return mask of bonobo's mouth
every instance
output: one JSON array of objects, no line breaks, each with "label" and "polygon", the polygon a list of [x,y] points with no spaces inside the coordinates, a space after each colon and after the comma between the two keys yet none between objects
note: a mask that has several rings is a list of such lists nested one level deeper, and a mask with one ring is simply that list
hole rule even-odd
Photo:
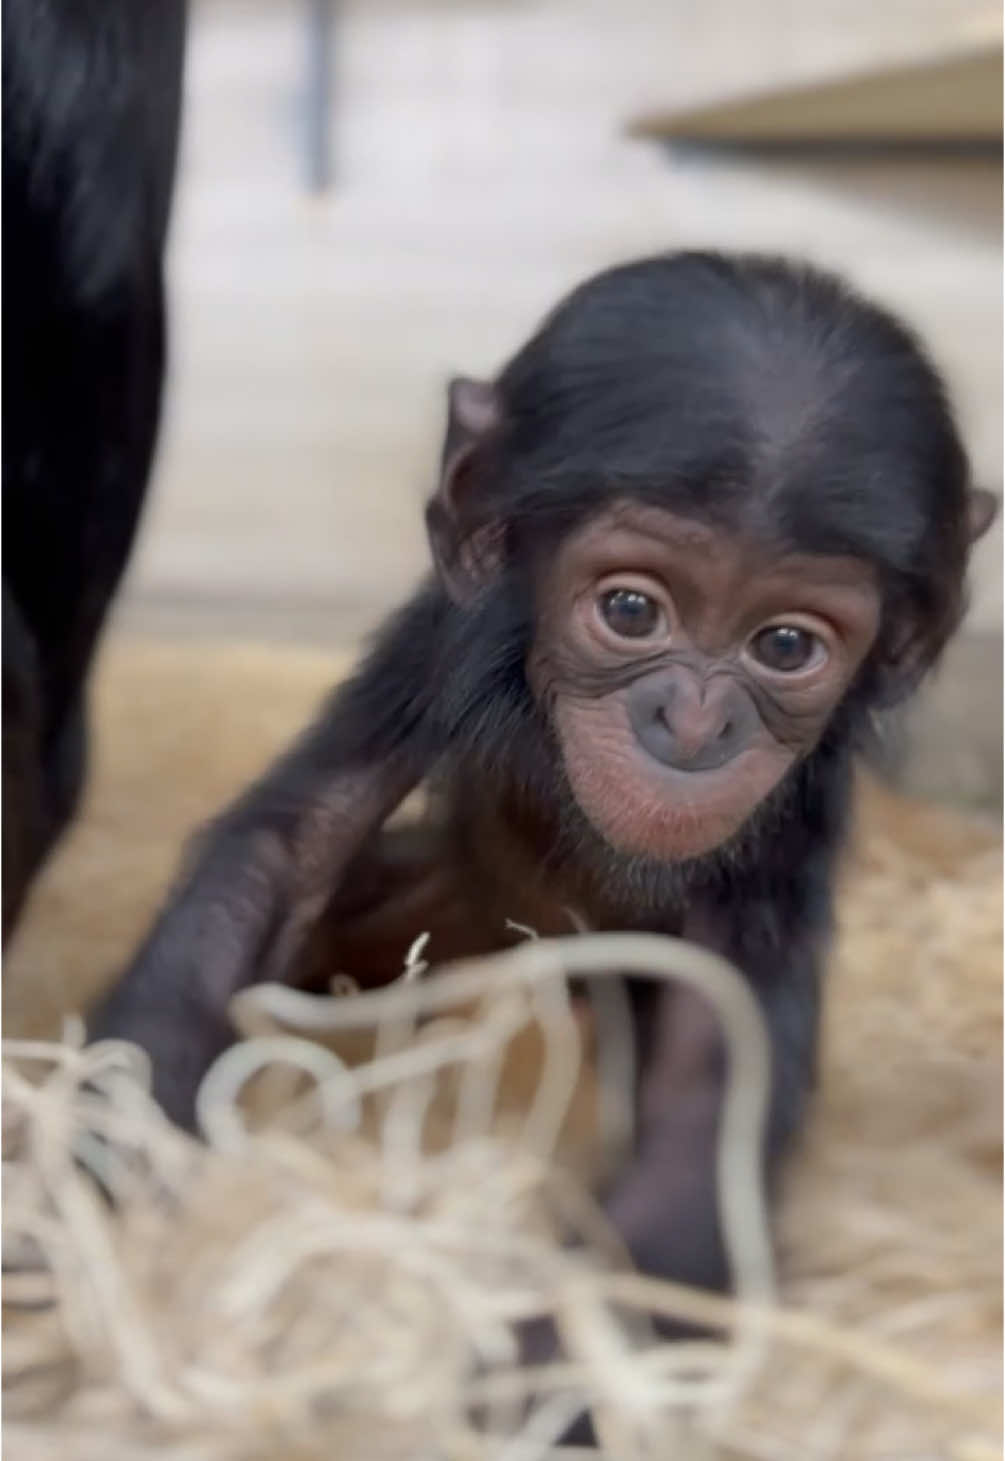
[{"label": "bonobo's mouth", "polygon": [[732,839],[759,805],[773,790],[792,764],[792,754],[774,743],[746,748],[721,765],[701,770],[681,770],[652,753],[636,734],[622,705],[610,701],[556,705],[555,712],[567,777],[578,805],[598,833],[617,851],[677,862],[703,856]]}]

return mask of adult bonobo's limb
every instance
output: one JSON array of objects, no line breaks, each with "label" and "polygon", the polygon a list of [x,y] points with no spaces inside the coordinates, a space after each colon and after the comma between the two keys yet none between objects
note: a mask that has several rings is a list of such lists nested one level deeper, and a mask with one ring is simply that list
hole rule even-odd
[{"label": "adult bonobo's limb", "polygon": [[423,775],[436,750],[425,711],[432,670],[423,651],[435,646],[444,603],[436,588],[422,591],[390,626],[357,675],[335,693],[307,733],[207,831],[161,916],[128,971],[90,1020],[90,1037],[115,1036],[136,1041],[152,1055],[155,1093],[169,1114],[184,1125],[193,1123],[195,1090],[208,1065],[233,1037],[225,1012],[232,994],[262,977],[286,977],[295,964],[299,944],[322,911],[351,858]]},{"label": "adult bonobo's limb", "polygon": [[184,0],[10,0],[3,6],[3,357],[10,362],[3,393],[3,870],[3,936],[12,930],[35,875],[76,808],[86,765],[86,692],[95,646],[130,551],[146,489],[157,435],[165,357],[163,256],[175,170],[186,10]]}]

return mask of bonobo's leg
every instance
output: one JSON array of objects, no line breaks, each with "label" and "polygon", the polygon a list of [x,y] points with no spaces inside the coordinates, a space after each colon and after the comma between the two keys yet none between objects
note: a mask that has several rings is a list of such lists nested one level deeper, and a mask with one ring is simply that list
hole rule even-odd
[{"label": "bonobo's leg", "polygon": [[605,1206],[638,1267],[644,1272],[717,1289],[724,1287],[728,1277],[717,1220],[715,1153],[725,1074],[725,1053],[714,1012],[690,988],[631,984],[641,1069],[637,1097],[638,1142],[629,1168],[616,1180]]},{"label": "bonobo's leg", "polygon": [[47,726],[45,710],[45,676],[36,640],[7,586],[4,582],[2,626],[3,792],[2,925],[4,943],[13,929],[31,883],[52,844],[74,812],[83,780],[85,741],[84,714],[79,700],[70,702],[55,726]]},{"label": "bonobo's leg", "polygon": [[425,773],[437,752],[427,721],[429,687],[435,680],[427,660],[436,647],[444,604],[437,589],[422,591],[391,624],[358,675],[335,693],[317,721],[301,740],[211,828],[137,958],[89,1022],[91,1037],[117,1036],[140,1043],[153,1057],[155,1093],[172,1118],[192,1124],[195,1091],[207,1067],[233,1037],[225,1014],[230,998],[239,989],[263,978],[287,978],[297,970],[311,931],[357,852]]},{"label": "bonobo's leg", "polygon": [[130,551],[149,477],[158,427],[165,349],[162,261],[175,171],[186,10],[184,0],[74,0],[9,0],[3,7],[3,352],[10,365],[4,384],[2,433],[4,676],[3,924],[5,937],[13,926],[30,882],[74,810],[84,770],[84,703],[95,647]]},{"label": "bonobo's leg", "polygon": [[[604,1209],[626,1244],[637,1269],[649,1275],[720,1292],[728,1291],[731,1277],[718,1214],[716,1146],[727,1074],[725,1046],[715,1011],[691,987],[629,980],[639,1059],[636,1150],[605,1198]],[[796,1130],[813,1075],[818,1019],[817,936],[788,941],[774,967],[751,971],[767,975],[764,986],[755,979],[768,1028],[773,1060],[773,1084],[763,1156],[769,1191],[783,1150]],[[520,1348],[525,1362],[535,1366],[553,1360],[558,1347],[551,1322],[541,1320],[525,1326]],[[713,948],[743,966],[736,939],[725,949],[721,926],[715,931],[699,916],[684,928],[684,936]],[[589,1417],[584,1413],[570,1427],[562,1439],[566,1445],[590,1446],[596,1441]],[[659,1320],[655,1327],[666,1340],[694,1337],[696,1326]]]},{"label": "bonobo's leg", "polygon": [[[624,1238],[637,1266],[647,1273],[719,1291],[729,1289],[730,1275],[719,1219],[716,1183],[716,1155],[722,1104],[728,1072],[724,1040],[713,1008],[689,987],[648,985],[636,997],[640,1037],[637,1147],[631,1163],[615,1183],[606,1202],[607,1213]],[[791,924],[784,928],[775,909],[746,906],[726,911],[717,930],[700,914],[685,925],[684,935],[725,955],[746,972],[758,994],[768,1030],[773,1065],[771,1095],[763,1155],[770,1194],[780,1157],[798,1128],[814,1077],[819,1015],[820,932],[816,909],[800,934]],[[779,937],[758,938],[773,929]]]},{"label": "bonobo's leg", "polygon": [[[832,930],[832,887],[851,802],[852,759],[844,752],[822,761],[808,795],[799,794],[790,822],[770,846],[763,842],[741,881],[725,876],[717,892],[709,891],[687,911],[682,935],[725,956],[748,979],[759,1001],[769,1037],[772,1062],[770,1101],[762,1155],[770,1200],[781,1157],[798,1130],[815,1077],[823,959]],[[672,988],[652,988],[640,1059],[638,1143],[634,1157],[609,1194],[607,1209],[640,1267],[651,1274],[720,1290],[728,1288],[731,1279],[719,1221],[715,1162],[722,1102],[727,1074],[725,1048],[711,1009],[694,992]]]}]

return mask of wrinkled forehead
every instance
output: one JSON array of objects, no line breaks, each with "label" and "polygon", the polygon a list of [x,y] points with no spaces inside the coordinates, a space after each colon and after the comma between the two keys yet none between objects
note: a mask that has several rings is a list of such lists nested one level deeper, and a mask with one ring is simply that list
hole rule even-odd
[{"label": "wrinkled forehead", "polygon": [[600,562],[626,555],[692,564],[695,573],[713,572],[732,567],[802,579],[811,576],[834,583],[858,586],[874,580],[870,563],[854,554],[810,550],[779,535],[769,513],[732,514],[729,521],[718,521],[626,496],[585,516],[570,530],[559,552],[566,563]]}]

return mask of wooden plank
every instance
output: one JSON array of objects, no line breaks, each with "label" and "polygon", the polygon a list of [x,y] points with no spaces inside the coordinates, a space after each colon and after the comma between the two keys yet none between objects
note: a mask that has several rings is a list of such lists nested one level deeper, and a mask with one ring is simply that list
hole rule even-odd
[{"label": "wooden plank", "polygon": [[761,94],[701,108],[644,115],[629,122],[629,133],[636,137],[750,146],[842,144],[904,145],[922,143],[1000,145],[1002,133],[1002,48],[1000,44],[919,64],[850,76],[835,82]]}]

